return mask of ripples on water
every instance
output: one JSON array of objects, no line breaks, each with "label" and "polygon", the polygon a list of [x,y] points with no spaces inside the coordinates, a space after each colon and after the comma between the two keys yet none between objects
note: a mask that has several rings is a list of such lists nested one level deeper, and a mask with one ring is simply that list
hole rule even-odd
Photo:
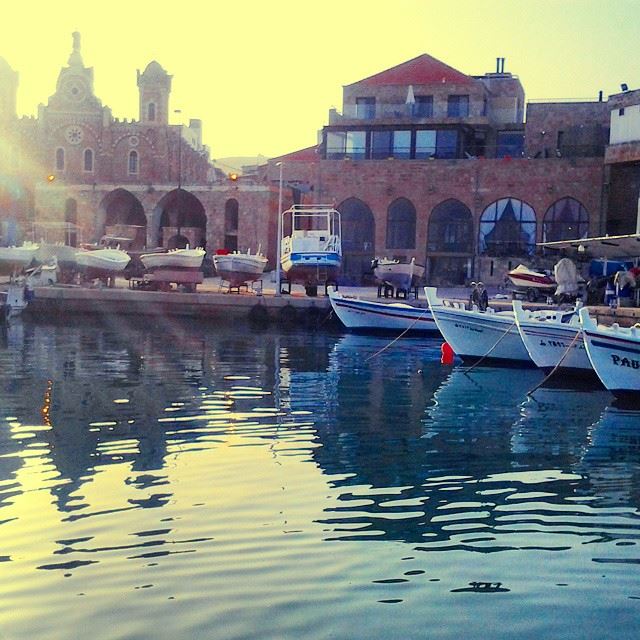
[{"label": "ripples on water", "polygon": [[543,387],[527,395],[543,378],[538,371],[439,365],[440,340],[404,338],[388,347],[389,338],[349,335],[255,332],[173,321],[139,324],[122,319],[103,324],[78,319],[58,325],[16,323],[0,340],[0,638],[225,638],[632,638],[640,618],[639,537],[640,412],[617,407],[603,389]]}]

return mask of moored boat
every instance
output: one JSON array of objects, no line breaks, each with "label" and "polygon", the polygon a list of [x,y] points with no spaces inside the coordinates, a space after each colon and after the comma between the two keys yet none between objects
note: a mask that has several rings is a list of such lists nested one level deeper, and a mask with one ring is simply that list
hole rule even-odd
[{"label": "moored boat", "polygon": [[11,281],[6,292],[0,292],[0,321],[6,321],[21,314],[28,304],[32,295],[32,291],[27,286],[23,278],[19,278]]},{"label": "moored boat", "polygon": [[7,275],[21,271],[29,266],[32,262],[38,249],[38,244],[26,242],[21,245],[17,246],[0,247],[0,275]]},{"label": "moored boat", "polygon": [[424,289],[433,318],[440,332],[453,351],[464,360],[486,360],[492,362],[525,366],[535,366],[525,347],[517,327],[513,311],[496,312],[491,306],[485,311],[474,309],[468,310],[462,302],[445,300],[438,298],[436,287],[425,287]]},{"label": "moored boat", "polygon": [[224,281],[228,282],[230,287],[237,287],[260,279],[267,264],[267,258],[259,252],[251,254],[249,250],[245,253],[236,252],[228,253],[218,253],[213,256],[213,262],[217,273]]},{"label": "moored boat", "polygon": [[580,305],[564,310],[559,309],[529,310],[524,309],[521,300],[512,300],[515,321],[526,349],[535,365],[547,372],[555,369],[580,375],[594,376],[594,372],[587,354],[583,339],[578,313]]},{"label": "moored boat", "polygon": [[346,328],[359,331],[404,331],[437,333],[438,329],[428,307],[413,306],[405,303],[385,303],[344,296],[337,291],[329,291],[329,299],[334,312]]},{"label": "moored boat", "polygon": [[301,283],[310,295],[315,294],[318,285],[325,285],[335,283],[341,267],[342,255],[340,213],[331,205],[295,205],[282,214],[282,233],[280,263],[286,279],[290,283]]},{"label": "moored boat", "polygon": [[373,271],[375,279],[380,283],[401,290],[407,291],[419,281],[424,275],[424,267],[415,263],[415,258],[404,264],[398,260],[385,258],[375,258],[372,263]]},{"label": "moored boat", "polygon": [[139,258],[145,269],[149,270],[164,269],[191,269],[196,270],[201,268],[206,252],[203,248],[188,248],[174,249],[164,252],[153,252],[140,254]]},{"label": "moored boat", "polygon": [[615,395],[619,397],[640,401],[640,326],[636,325],[626,328],[622,328],[616,323],[610,326],[606,326],[599,324],[590,316],[587,308],[581,308],[579,314],[587,353],[592,366],[604,386]]}]

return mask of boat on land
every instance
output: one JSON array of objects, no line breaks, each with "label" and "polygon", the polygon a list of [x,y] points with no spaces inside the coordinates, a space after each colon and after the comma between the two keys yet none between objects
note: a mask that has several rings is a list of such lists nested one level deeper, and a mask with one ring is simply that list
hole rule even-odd
[{"label": "boat on land", "polygon": [[618,397],[636,402],[640,402],[640,325],[624,328],[615,323],[610,326],[605,326],[597,323],[595,319],[591,317],[587,308],[581,308],[579,314],[587,353],[592,366],[595,372],[605,388]]},{"label": "boat on land", "polygon": [[556,282],[550,274],[532,269],[523,264],[519,264],[518,266],[507,273],[507,277],[510,281],[514,289],[514,298],[518,295],[523,295],[529,302],[534,302],[543,297],[551,296],[555,292]]},{"label": "boat on land", "polygon": [[103,248],[99,249],[82,249],[76,252],[76,262],[79,271],[84,273],[87,277],[91,278],[108,277],[116,275],[124,271],[131,258],[124,250],[116,248]]},{"label": "boat on land", "polygon": [[34,257],[36,261],[43,265],[51,264],[55,260],[57,266],[60,270],[69,272],[74,271],[77,265],[76,256],[79,248],[59,243],[40,242]]},{"label": "boat on land", "polygon": [[554,369],[564,372],[589,376],[595,375],[585,347],[578,312],[582,305],[578,303],[575,307],[564,309],[524,310],[521,300],[512,300],[515,321],[526,349],[535,365],[547,373]]},{"label": "boat on land", "polygon": [[0,275],[9,275],[20,272],[31,265],[39,245],[31,242],[26,242],[21,245],[17,246],[0,247]]},{"label": "boat on land", "polygon": [[237,251],[226,253],[216,253],[213,257],[213,262],[217,273],[223,281],[229,282],[229,287],[238,287],[242,285],[254,282],[261,278],[268,261],[266,257],[259,251],[253,254],[248,250],[245,254]]},{"label": "boat on land", "polygon": [[340,213],[332,205],[304,205],[300,204],[292,207],[282,213],[282,232],[280,262],[285,279],[290,283],[301,283],[305,288],[307,295],[316,295],[318,285],[335,284],[342,264],[341,225]]},{"label": "boat on land", "polygon": [[329,297],[332,308],[338,318],[346,328],[356,331],[380,331],[404,331],[434,333],[438,333],[438,329],[428,307],[413,306],[405,303],[385,303],[349,296],[345,296],[334,290],[329,290]]},{"label": "boat on land", "polygon": [[140,254],[139,258],[145,269],[150,271],[158,269],[188,269],[197,270],[201,268],[206,252],[203,248],[187,248],[174,249],[163,252],[152,252]]},{"label": "boat on land", "polygon": [[372,266],[375,279],[378,283],[392,287],[397,290],[401,290],[408,291],[412,286],[416,286],[417,282],[424,276],[425,267],[416,263],[414,257],[408,262],[403,263],[396,259],[382,258],[377,258],[372,261]]},{"label": "boat on land", "polygon": [[525,347],[516,323],[513,310],[496,312],[491,306],[482,312],[476,308],[466,309],[464,303],[438,298],[436,287],[424,287],[425,293],[435,323],[443,337],[456,354],[464,360],[472,361],[482,359],[488,362],[526,366],[535,366]]}]

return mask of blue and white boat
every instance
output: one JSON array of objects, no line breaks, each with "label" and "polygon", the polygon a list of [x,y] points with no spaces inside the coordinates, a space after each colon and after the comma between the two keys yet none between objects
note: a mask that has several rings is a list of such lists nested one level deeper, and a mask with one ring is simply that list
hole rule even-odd
[{"label": "blue and white boat", "polygon": [[302,284],[309,294],[318,286],[336,282],[342,263],[341,230],[340,213],[330,205],[295,205],[282,213],[282,234],[280,263],[286,280],[290,283]]},{"label": "blue and white boat", "polygon": [[329,291],[329,299],[334,312],[345,327],[352,330],[365,332],[402,331],[406,331],[426,333],[438,333],[438,329],[428,307],[413,306],[405,303],[383,303],[340,294],[338,291]]}]

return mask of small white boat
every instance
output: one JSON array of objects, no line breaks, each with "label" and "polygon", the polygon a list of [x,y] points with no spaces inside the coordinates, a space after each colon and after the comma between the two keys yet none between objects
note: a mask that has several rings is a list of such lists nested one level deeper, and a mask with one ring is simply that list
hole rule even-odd
[{"label": "small white boat", "polygon": [[549,275],[543,272],[536,271],[520,263],[516,268],[508,272],[507,276],[514,286],[519,288],[548,289],[554,289],[556,285],[555,280]]},{"label": "small white boat", "polygon": [[122,272],[130,261],[130,257],[124,250],[113,248],[102,248],[93,250],[83,249],[76,252],[76,262],[79,270],[83,271],[90,277],[111,276]]},{"label": "small white boat", "polygon": [[0,247],[0,275],[9,275],[21,271],[29,266],[32,262],[38,249],[38,244],[30,242],[26,242],[19,246]]},{"label": "small white boat", "polygon": [[59,243],[40,242],[34,257],[36,261],[42,264],[49,264],[55,259],[59,268],[64,271],[65,270],[73,271],[76,266],[76,254],[79,248]]},{"label": "small white boat", "polygon": [[520,300],[513,300],[513,310],[516,323],[526,349],[536,366],[548,372],[554,369],[584,375],[595,375],[585,348],[578,312],[581,305],[565,310],[557,310],[549,309],[532,311],[524,309]]},{"label": "small white boat", "polygon": [[419,281],[424,275],[425,270],[423,266],[416,264],[414,257],[409,263],[402,263],[397,260],[385,258],[376,258],[372,263],[374,276],[379,283],[388,285],[396,289],[407,291]]},{"label": "small white boat", "polygon": [[334,290],[329,292],[329,299],[334,312],[345,327],[352,330],[369,331],[408,331],[437,333],[438,329],[428,307],[413,306],[405,303],[386,303],[345,296]]},{"label": "small white boat", "polygon": [[175,249],[164,252],[156,252],[141,254],[140,259],[146,270],[165,269],[200,269],[206,253],[205,249],[199,248],[192,249],[188,248]]},{"label": "small white boat", "polygon": [[513,311],[505,311],[497,312],[490,307],[485,312],[475,309],[467,310],[462,302],[443,300],[439,298],[435,287],[424,287],[425,292],[433,318],[440,332],[453,351],[464,360],[472,360],[485,359],[489,362],[510,363],[528,366],[535,366],[525,347],[517,327]]},{"label": "small white boat", "polygon": [[10,283],[6,292],[0,292],[0,321],[6,321],[19,315],[28,305],[32,291],[26,285],[24,279],[18,278]]},{"label": "small white boat", "polygon": [[291,283],[295,282],[304,285],[307,293],[311,295],[319,285],[335,282],[341,267],[342,258],[340,212],[330,205],[295,205],[282,213],[282,233],[280,263],[286,279]]},{"label": "small white boat", "polygon": [[213,262],[217,273],[224,281],[228,282],[230,287],[237,287],[260,279],[267,264],[267,258],[259,252],[251,255],[250,251],[242,253],[236,251],[231,253],[223,254],[217,254],[213,256]]},{"label": "small white boat", "polygon": [[579,312],[587,353],[592,366],[605,388],[617,396],[640,401],[640,326],[636,325],[628,328],[622,328],[616,323],[610,326],[599,325],[589,314],[588,309],[582,308]]}]

